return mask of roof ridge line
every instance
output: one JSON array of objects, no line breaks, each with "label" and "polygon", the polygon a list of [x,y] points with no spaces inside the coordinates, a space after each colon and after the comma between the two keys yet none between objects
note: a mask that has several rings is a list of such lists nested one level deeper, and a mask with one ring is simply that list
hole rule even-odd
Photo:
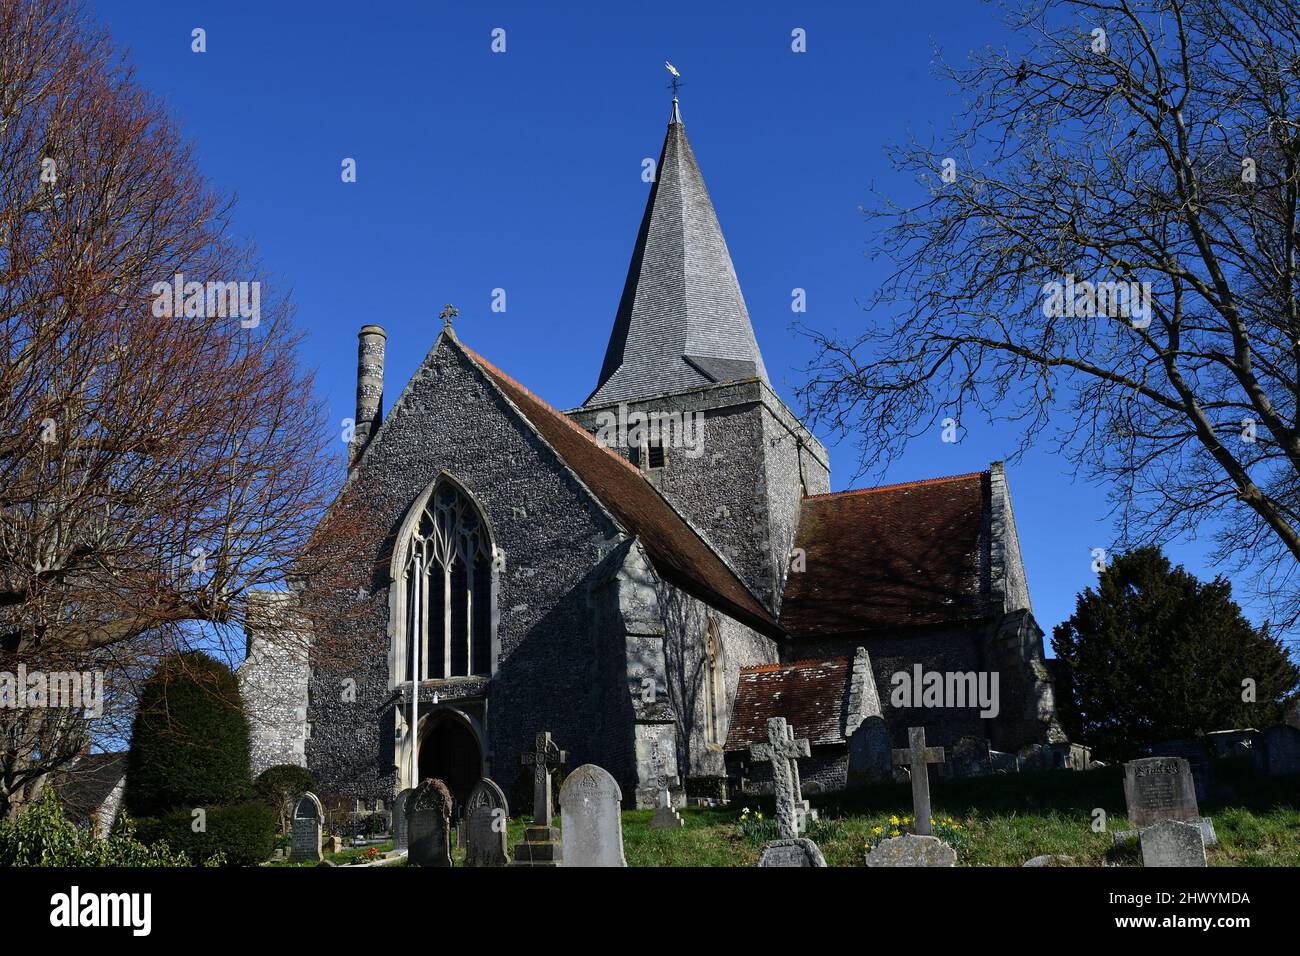
[{"label": "roof ridge line", "polygon": [[819,666],[830,664],[848,663],[849,657],[844,655],[831,658],[811,658],[787,663],[765,664],[744,666],[740,668],[740,673],[769,673],[798,667]]},{"label": "roof ridge line", "polygon": [[803,501],[811,501],[855,495],[863,495],[881,492],[967,480],[984,476],[990,472],[986,470],[976,472],[903,482],[860,489],[850,489],[834,492],[804,496]]}]

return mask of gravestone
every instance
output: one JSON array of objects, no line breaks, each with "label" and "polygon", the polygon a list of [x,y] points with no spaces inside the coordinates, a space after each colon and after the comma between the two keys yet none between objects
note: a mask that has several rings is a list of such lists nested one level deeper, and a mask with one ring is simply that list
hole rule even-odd
[{"label": "gravestone", "polygon": [[956,852],[954,848],[933,836],[907,834],[887,839],[865,854],[865,864],[869,867],[954,867],[956,862]]},{"label": "gravestone", "polygon": [[959,778],[989,775],[993,772],[988,739],[968,736],[959,739],[947,755],[945,767],[951,776]]},{"label": "gravestone", "polygon": [[827,867],[823,854],[814,841],[804,838],[791,839],[771,841],[765,844],[761,851],[757,867]]},{"label": "gravestone", "polygon": [[658,805],[650,823],[651,829],[676,829],[684,826],[684,821],[672,805],[671,791],[665,786],[660,792]]},{"label": "gravestone", "polygon": [[1169,820],[1188,821],[1196,820],[1199,816],[1195,786],[1188,760],[1178,757],[1151,757],[1125,762],[1124,789],[1128,819],[1133,826],[1139,829]]},{"label": "gravestone", "polygon": [[1140,834],[1143,867],[1207,867],[1205,842],[1200,828],[1193,823],[1172,820],[1159,823],[1142,830]]},{"label": "gravestone", "polygon": [[892,774],[891,742],[876,684],[871,660],[866,648],[859,646],[855,650],[850,679],[848,710],[845,727],[849,748],[846,786],[851,789],[890,780]]},{"label": "gravestone", "polygon": [[1214,766],[1206,740],[1202,737],[1166,740],[1144,749],[1148,757],[1182,758],[1189,764],[1194,784],[1194,790],[1198,800],[1205,800],[1211,789]]},{"label": "gravestone", "polygon": [[322,845],[322,835],[324,812],[319,799],[312,792],[306,792],[296,802],[293,816],[292,831],[292,846],[290,856],[290,862],[317,861],[323,860]]},{"label": "gravestone", "polygon": [[395,850],[400,853],[408,851],[408,826],[407,809],[410,795],[415,791],[411,788],[406,788],[399,793],[395,799],[392,814],[392,825],[394,838]]},{"label": "gravestone", "polygon": [[773,769],[773,783],[776,800],[776,811],[780,840],[795,839],[805,828],[809,810],[800,793],[797,758],[810,756],[809,742],[805,739],[795,740],[785,718],[777,717],[768,719],[768,743],[750,744],[749,753],[754,762],[771,761]]},{"label": "gravestone", "polygon": [[[932,831],[928,768],[928,763],[941,763],[945,760],[944,747],[926,747],[925,727],[911,727],[909,731],[909,749],[893,750],[893,759],[895,766],[909,766],[913,801],[914,832],[918,835],[929,835]],[[916,864],[921,865],[945,865],[941,864]]]},{"label": "gravestone", "polygon": [[505,866],[509,863],[506,825],[508,806],[504,793],[495,782],[484,777],[472,790],[465,807],[464,829],[466,851],[465,866],[484,867]]},{"label": "gravestone", "polygon": [[563,846],[558,830],[551,825],[551,771],[567,762],[567,753],[559,749],[547,731],[536,735],[533,751],[521,755],[521,763],[533,770],[534,793],[533,806],[533,826],[525,828],[523,841],[515,846],[514,866],[561,866]]},{"label": "gravestone", "polygon": [[1286,776],[1300,773],[1300,730],[1284,724],[1267,728],[1263,733],[1263,742],[1262,749],[1266,772],[1273,776]]},{"label": "gravestone", "polygon": [[624,857],[620,810],[622,794],[618,784],[608,772],[592,763],[578,768],[566,778],[560,792],[561,826],[564,867],[622,867],[627,865]]},{"label": "gravestone", "polygon": [[452,798],[444,783],[437,779],[425,779],[408,798],[407,809],[409,849],[408,860],[411,864],[427,867],[448,867],[452,865],[450,853],[450,818],[452,806]]}]

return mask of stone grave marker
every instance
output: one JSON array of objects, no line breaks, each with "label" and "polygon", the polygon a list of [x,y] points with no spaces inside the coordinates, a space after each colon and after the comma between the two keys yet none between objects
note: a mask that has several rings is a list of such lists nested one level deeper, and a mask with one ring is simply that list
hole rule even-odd
[{"label": "stone grave marker", "polygon": [[1262,749],[1266,771],[1269,775],[1280,776],[1300,774],[1300,730],[1284,724],[1267,728],[1263,733],[1263,744]]},{"label": "stone grave marker", "polygon": [[1128,817],[1131,824],[1139,829],[1169,820],[1188,821],[1196,820],[1199,816],[1195,786],[1188,761],[1179,757],[1151,757],[1125,762],[1124,790]]},{"label": "stone grave marker", "polygon": [[865,864],[869,867],[954,867],[956,862],[956,852],[954,848],[933,836],[906,834],[885,840],[865,854]]},{"label": "stone grave marker", "polygon": [[515,846],[514,866],[561,866],[563,846],[558,830],[551,825],[552,794],[551,771],[567,762],[567,753],[559,749],[547,731],[536,736],[533,750],[521,756],[521,764],[532,768],[534,781],[533,826],[526,828],[523,841]]},{"label": "stone grave marker", "polygon": [[321,803],[314,793],[305,792],[295,804],[292,826],[292,844],[290,856],[290,862],[317,861],[323,860],[322,845],[322,835],[324,812]]},{"label": "stone grave marker", "polygon": [[407,809],[410,795],[414,792],[413,788],[406,788],[399,793],[395,799],[392,812],[392,822],[395,850],[400,853],[408,851],[408,824]]},{"label": "stone grave marker", "polygon": [[913,806],[914,833],[922,836],[931,834],[931,807],[928,772],[928,763],[942,763],[945,758],[944,749],[940,747],[926,747],[925,727],[911,727],[909,731],[909,748],[893,750],[893,761],[896,766],[908,766],[910,770]]},{"label": "stone grave marker", "polygon": [[421,782],[408,799],[407,808],[409,848],[408,859],[411,864],[427,867],[448,867],[452,865],[450,853],[450,818],[453,799],[442,780],[430,778]]},{"label": "stone grave marker", "polygon": [[780,840],[796,839],[805,828],[809,812],[807,802],[802,799],[798,774],[797,758],[810,756],[809,742],[805,739],[796,740],[785,718],[775,717],[768,720],[768,743],[750,744],[749,753],[754,762],[771,761],[773,769],[773,783],[776,800],[776,811]]},{"label": "stone grave marker", "polygon": [[1207,867],[1206,847],[1201,828],[1194,823],[1170,820],[1155,824],[1140,831],[1141,848],[1144,867]]},{"label": "stone grave marker", "polygon": [[672,805],[671,790],[665,785],[660,792],[658,805],[650,823],[651,829],[676,829],[684,826],[684,821]]},{"label": "stone grave marker", "polygon": [[757,866],[762,868],[773,867],[827,867],[823,854],[814,841],[804,838],[771,841],[765,844],[761,851]]},{"label": "stone grave marker", "polygon": [[505,795],[499,786],[489,778],[483,778],[472,790],[465,807],[464,827],[466,854],[465,865],[477,867],[505,866],[509,863],[506,826],[508,807]]},{"label": "stone grave marker", "polygon": [[592,763],[578,768],[566,778],[560,792],[561,827],[564,867],[622,867],[627,865],[624,856],[620,813],[622,794],[618,784],[608,772]]}]

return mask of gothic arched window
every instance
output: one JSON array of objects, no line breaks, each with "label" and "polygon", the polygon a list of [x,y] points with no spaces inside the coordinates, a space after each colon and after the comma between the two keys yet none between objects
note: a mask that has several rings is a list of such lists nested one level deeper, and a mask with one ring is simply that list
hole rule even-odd
[{"label": "gothic arched window", "polygon": [[491,612],[492,548],[486,528],[474,504],[450,480],[438,483],[414,526],[402,574],[405,597],[405,656],[403,680],[412,680],[417,640],[421,680],[491,674],[492,619]]}]

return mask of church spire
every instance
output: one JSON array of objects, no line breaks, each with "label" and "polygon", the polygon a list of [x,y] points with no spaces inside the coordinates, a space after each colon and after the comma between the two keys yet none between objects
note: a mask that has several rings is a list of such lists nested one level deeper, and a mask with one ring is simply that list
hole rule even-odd
[{"label": "church spire", "polygon": [[682,123],[678,98],[674,96],[666,136],[636,242],[597,387],[585,404],[640,399],[702,385],[757,377],[767,383],[767,375],[724,237]]}]

